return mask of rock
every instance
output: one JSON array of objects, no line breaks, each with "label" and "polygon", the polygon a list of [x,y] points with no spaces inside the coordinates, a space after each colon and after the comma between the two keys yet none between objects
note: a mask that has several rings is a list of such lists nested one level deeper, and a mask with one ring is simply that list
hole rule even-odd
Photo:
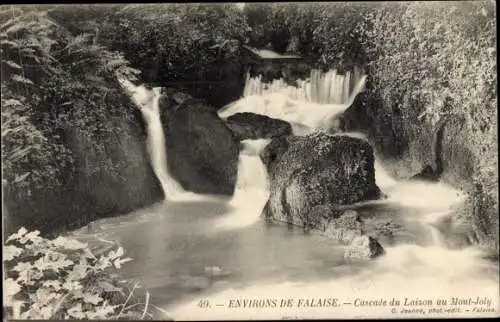
[{"label": "rock", "polygon": [[160,100],[161,119],[165,130],[168,167],[171,173],[185,189],[196,193],[209,194],[232,195],[236,183],[239,149],[238,145],[231,132],[217,115],[215,111],[202,101],[190,97],[169,95]]},{"label": "rock", "polygon": [[[97,123],[78,126],[68,126],[61,129],[65,147],[70,151],[73,160],[71,168],[61,165],[59,178],[63,179],[64,185],[55,185],[51,182],[46,182],[39,186],[31,189],[31,196],[23,192],[24,187],[12,185],[3,188],[5,207],[10,215],[4,227],[6,236],[23,226],[31,230],[37,229],[43,234],[56,233],[83,227],[91,221],[101,218],[121,215],[153,204],[163,199],[161,186],[150,164],[147,149],[147,139],[141,114],[127,95],[119,95],[110,100],[109,112],[100,116]],[[115,128],[113,132],[104,132],[92,138],[88,135],[90,126]],[[122,110],[120,117],[112,111]]]},{"label": "rock", "polygon": [[270,185],[270,193],[269,204],[266,210],[268,217],[274,220],[304,226],[304,218],[318,205],[336,206],[353,204],[361,201],[380,198],[380,190],[375,183],[374,161],[373,150],[366,140],[345,136],[335,136],[322,133],[315,133],[304,137],[288,137],[285,142],[281,139],[271,143],[266,152],[267,157],[264,158],[269,165]]},{"label": "rock", "polygon": [[377,240],[369,236],[364,235],[354,238],[350,245],[345,248],[344,254],[344,258],[347,259],[366,260],[373,259],[382,255],[386,252],[380,244],[379,244]]},{"label": "rock", "polygon": [[363,235],[363,224],[361,221],[357,212],[353,210],[342,211],[336,209],[330,205],[320,205],[313,208],[313,210],[308,214],[307,219],[302,225],[309,230],[318,231],[325,235],[338,241],[344,244],[349,244],[354,238]]},{"label": "rock", "polygon": [[268,170],[269,170],[272,163],[277,160],[278,156],[282,155],[288,148],[289,143],[287,137],[282,136],[278,137],[272,139],[270,143],[264,148],[260,155],[261,159]]},{"label": "rock", "polygon": [[266,116],[252,113],[245,112],[243,113],[237,113],[231,116],[226,120],[226,124],[230,129],[238,140],[252,139],[271,138],[279,136],[292,135],[292,128],[289,123],[278,119],[274,119]]},{"label": "rock", "polygon": [[353,211],[345,211],[341,216],[330,221],[325,227],[325,234],[330,237],[344,244],[349,244],[356,238],[362,235],[363,231],[363,225],[359,218],[357,212]]}]

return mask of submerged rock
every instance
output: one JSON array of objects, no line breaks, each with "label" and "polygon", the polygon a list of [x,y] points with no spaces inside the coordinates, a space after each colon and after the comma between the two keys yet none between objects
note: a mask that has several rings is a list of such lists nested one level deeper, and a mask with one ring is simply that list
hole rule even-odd
[{"label": "submerged rock", "polygon": [[348,259],[365,260],[373,259],[382,255],[386,252],[380,244],[379,244],[377,240],[369,236],[364,235],[354,238],[350,245],[345,248],[344,254],[344,258]]},{"label": "submerged rock", "polygon": [[274,220],[302,226],[307,222],[306,218],[316,206],[321,205],[337,206],[353,204],[361,201],[380,198],[381,193],[375,182],[373,150],[366,140],[345,136],[335,136],[322,133],[315,133],[304,137],[291,137],[272,142],[266,151],[266,157],[269,168],[271,191],[269,204],[266,208],[267,216]]},{"label": "submerged rock", "polygon": [[277,119],[275,119],[262,115],[245,112],[243,113],[238,113],[231,116],[226,120],[226,124],[231,130],[238,140],[252,139],[271,138],[279,136],[292,135],[292,127],[288,122]]},{"label": "submerged rock", "polygon": [[160,101],[161,117],[165,131],[168,167],[172,175],[185,189],[196,193],[230,195],[234,192],[237,175],[239,148],[230,130],[218,116],[214,110],[201,101],[188,97],[182,97],[182,99],[164,98]]},{"label": "submerged rock", "polygon": [[327,223],[324,227],[324,233],[342,243],[347,244],[351,243],[355,239],[363,234],[363,225],[359,218],[357,212],[353,211],[346,211],[339,218],[335,218]]}]

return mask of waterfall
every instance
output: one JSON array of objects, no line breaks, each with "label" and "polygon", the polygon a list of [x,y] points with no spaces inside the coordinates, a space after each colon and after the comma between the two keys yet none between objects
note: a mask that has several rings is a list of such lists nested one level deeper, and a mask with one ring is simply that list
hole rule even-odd
[{"label": "waterfall", "polygon": [[254,223],[258,220],[267,201],[269,196],[269,183],[267,170],[260,157],[260,153],[267,145],[271,141],[268,139],[258,139],[254,140],[245,140],[241,141],[242,147],[239,157],[237,180],[233,196],[229,204],[235,209],[217,222],[215,226],[217,229],[242,228]]},{"label": "waterfall", "polygon": [[171,175],[168,168],[167,155],[164,130],[161,122],[159,102],[161,95],[161,88],[157,87],[149,91],[144,85],[136,86],[128,80],[123,78],[118,78],[119,82],[125,90],[130,96],[141,112],[147,127],[147,147],[152,168],[162,187],[166,200],[172,201],[189,200],[195,200],[207,198],[209,199],[213,197],[198,195],[184,190],[180,183]]},{"label": "waterfall", "polygon": [[249,112],[287,121],[291,124],[295,135],[306,135],[317,129],[327,129],[335,117],[341,114],[352,105],[357,94],[363,91],[366,81],[366,75],[362,75],[356,68],[353,73],[348,72],[344,75],[339,75],[334,69],[323,74],[317,70],[312,70],[309,80],[297,80],[297,87],[286,84],[283,79],[276,79],[269,83],[263,83],[260,75],[254,78],[247,74],[245,88],[241,99],[222,108],[217,112],[220,118],[225,119],[237,113]]},{"label": "waterfall", "polygon": [[255,95],[265,95],[275,93],[285,94],[290,99],[303,102],[308,102],[324,104],[344,104],[348,103],[350,97],[355,90],[355,87],[364,77],[356,67],[353,72],[348,72],[344,75],[338,74],[336,70],[331,70],[324,73],[316,69],[312,69],[309,78],[305,80],[297,79],[297,86],[288,85],[283,78],[273,80],[269,83],[262,82],[262,76],[251,77],[247,72],[243,97]]},{"label": "waterfall", "polygon": [[168,168],[164,132],[160,117],[159,100],[161,95],[160,92],[160,88],[154,88],[153,93],[152,104],[141,109],[142,114],[147,123],[148,139],[148,152],[149,152],[153,169],[162,186],[166,199],[171,200],[185,193],[185,191],[182,187],[170,174]]}]

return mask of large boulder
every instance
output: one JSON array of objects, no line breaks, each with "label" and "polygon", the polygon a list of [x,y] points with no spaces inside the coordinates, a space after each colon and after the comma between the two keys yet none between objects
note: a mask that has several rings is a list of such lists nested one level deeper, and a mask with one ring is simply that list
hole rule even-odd
[{"label": "large boulder", "polygon": [[[6,211],[12,216],[4,216],[6,236],[23,226],[30,230],[37,229],[43,234],[55,234],[80,227],[100,218],[116,216],[153,204],[163,199],[164,195],[159,182],[150,164],[147,149],[147,138],[141,114],[126,96],[114,94],[117,101],[110,106],[109,113],[100,116],[97,123],[93,124],[84,123],[78,126],[74,125],[64,127],[63,144],[71,153],[73,161],[72,167],[61,170],[66,184],[56,186],[48,182],[31,190],[31,195],[24,194],[23,190],[11,185],[5,185],[3,191]],[[115,132],[105,131],[93,138],[88,136],[89,126],[112,127]],[[112,115],[117,108],[124,109],[117,115]],[[54,138],[50,136],[47,144],[53,144]]]},{"label": "large boulder", "polygon": [[272,118],[262,115],[246,112],[242,113],[237,113],[231,116],[226,120],[226,124],[231,130],[238,140],[253,139],[264,139],[282,136],[291,135],[292,133],[292,127],[288,122],[281,120]]},{"label": "large boulder", "polygon": [[217,115],[214,109],[206,105],[203,101],[188,97],[177,97],[173,95],[163,96],[160,102],[161,120],[165,129],[167,156],[167,160],[170,172],[185,189],[196,193],[209,194],[232,195],[236,183],[238,162],[239,147],[230,130]]},{"label": "large boulder", "polygon": [[362,201],[380,198],[381,193],[375,182],[374,158],[372,149],[368,142],[362,139],[345,136],[324,134],[320,132],[303,137],[290,137],[275,141],[273,146],[265,150],[270,178],[270,196],[266,210],[266,216],[271,220],[288,223],[305,227],[314,208],[319,205],[328,205],[333,207],[347,205]]}]

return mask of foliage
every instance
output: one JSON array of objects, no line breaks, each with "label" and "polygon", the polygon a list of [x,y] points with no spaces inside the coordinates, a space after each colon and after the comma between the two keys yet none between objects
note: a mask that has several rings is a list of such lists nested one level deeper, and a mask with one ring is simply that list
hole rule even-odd
[{"label": "foliage", "polygon": [[137,282],[127,296],[124,283],[117,282],[111,276],[110,268],[119,269],[132,258],[124,257],[124,251],[122,247],[112,250],[100,255],[93,254],[88,245],[77,240],[61,236],[51,240],[40,237],[38,231],[29,232],[23,227],[17,232],[9,236],[3,249],[5,272],[4,305],[13,319],[116,319],[128,317],[139,319],[143,319],[151,314],[149,304],[149,293],[146,293],[146,302],[131,304],[130,299],[138,285]]},{"label": "foliage", "polygon": [[475,159],[476,180],[484,181],[496,176],[496,149],[497,118],[495,8],[494,3],[487,1],[474,1],[457,3],[429,2],[406,3],[398,6],[384,5],[365,17],[364,21],[358,28],[364,32],[363,45],[369,53],[369,70],[371,75],[374,94],[379,96],[387,107],[397,106],[402,113],[403,128],[409,129],[409,135],[419,135],[413,124],[428,124],[431,128],[443,117],[452,118],[456,123],[463,124],[464,131],[461,143],[472,149]]},{"label": "foliage", "polygon": [[276,4],[254,3],[245,6],[245,15],[251,30],[250,43],[257,47],[271,46],[277,52],[284,52],[301,55],[306,58],[316,67],[347,69],[360,64],[364,61],[364,53],[359,41],[356,27],[366,12],[372,7],[368,4],[346,3],[298,3]]},{"label": "foliage", "polygon": [[[135,108],[116,80],[116,74],[124,74],[133,79],[140,71],[129,67],[128,61],[120,53],[111,51],[96,42],[91,34],[73,34],[43,11],[35,10],[21,10],[17,6],[0,11],[0,30],[2,57],[2,159],[3,182],[9,193],[7,199],[9,206],[24,204],[40,191],[44,193],[80,189],[95,191],[96,180],[124,185],[124,173],[130,166],[126,159],[117,153],[123,143],[138,139],[129,127],[137,126]],[[12,215],[20,218],[27,215],[13,210]]]},{"label": "foliage", "polygon": [[[39,13],[30,12],[25,15],[21,15],[13,10],[2,10],[2,24],[0,28],[1,48],[3,58],[1,67],[2,77],[2,153],[3,157],[2,166],[4,177],[8,184],[15,184],[29,189],[29,183],[40,186],[48,181],[57,185],[57,176],[58,166],[47,157],[57,151],[57,155],[62,158],[69,157],[66,150],[59,144],[50,146],[46,143],[48,139],[46,133],[35,127],[31,121],[35,110],[38,82],[32,76],[43,77],[59,71],[52,68],[51,63],[54,59],[48,49],[55,43],[54,36],[54,23]],[[5,19],[5,15],[10,12],[15,18]]]},{"label": "foliage", "polygon": [[109,24],[103,27],[101,40],[111,48],[123,50],[126,58],[130,60],[133,66],[141,70],[145,81],[163,86],[175,86],[190,92],[193,96],[208,99],[210,103],[219,104],[221,100],[228,100],[223,96],[233,95],[241,85],[241,68],[239,64],[239,46],[245,39],[245,20],[241,11],[233,4],[156,4],[152,5],[128,5],[117,13]]}]

